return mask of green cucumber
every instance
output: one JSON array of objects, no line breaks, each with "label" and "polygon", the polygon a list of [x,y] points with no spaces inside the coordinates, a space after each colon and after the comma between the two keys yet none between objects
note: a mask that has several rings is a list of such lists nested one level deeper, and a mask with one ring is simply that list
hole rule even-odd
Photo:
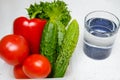
[{"label": "green cucumber", "polygon": [[74,51],[78,41],[79,33],[79,26],[76,20],[73,20],[68,27],[68,28],[65,34],[62,45],[61,46],[58,57],[57,58],[54,66],[53,77],[63,77],[69,64],[70,59]]},{"label": "green cucumber", "polygon": [[51,21],[48,21],[44,28],[42,36],[42,38],[40,46],[41,51],[40,51],[42,55],[46,56],[50,62],[53,67],[55,61],[56,61],[57,54],[56,54],[57,40],[57,27],[55,23]]},{"label": "green cucumber", "polygon": [[50,75],[47,77],[52,77],[54,68],[54,64],[58,55],[60,47],[62,43],[65,33],[66,30],[64,25],[59,21],[55,20],[57,21],[48,21],[43,31],[41,43],[40,46],[42,47],[40,49],[42,50],[40,51],[42,55],[46,56],[49,60],[52,66],[52,71]]},{"label": "green cucumber", "polygon": [[[57,29],[58,32],[57,32],[57,39],[58,41],[57,41],[57,47],[56,49],[58,54],[60,50],[61,44],[62,44],[64,37],[66,31],[65,26],[60,21],[56,21]],[[59,54],[58,55],[59,55]]]}]

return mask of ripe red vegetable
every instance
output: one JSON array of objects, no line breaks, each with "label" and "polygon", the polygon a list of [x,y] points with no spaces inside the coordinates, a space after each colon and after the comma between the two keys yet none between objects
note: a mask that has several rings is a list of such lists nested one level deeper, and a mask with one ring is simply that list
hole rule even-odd
[{"label": "ripe red vegetable", "polygon": [[13,70],[15,78],[18,79],[29,79],[29,77],[25,75],[24,71],[23,73],[22,65],[21,64],[19,65],[14,66]]},{"label": "ripe red vegetable", "polygon": [[23,66],[23,70],[26,75],[31,78],[44,78],[48,76],[50,74],[51,70],[51,65],[49,61],[45,56],[38,54],[33,54],[31,55],[24,61]]},{"label": "ripe red vegetable", "polygon": [[0,57],[6,62],[11,65],[14,65],[21,64],[25,58],[29,55],[29,49],[28,44],[24,37],[19,35],[14,35],[10,34],[12,35],[7,35],[1,39],[0,44]]},{"label": "ripe red vegetable", "polygon": [[33,53],[39,53],[40,47],[40,42],[43,30],[46,23],[46,20],[40,19],[35,18],[31,19],[30,20],[25,17],[19,17],[15,19],[13,26],[14,26],[13,29],[14,34],[18,34],[24,36],[27,40],[29,43],[30,49],[32,54]]}]

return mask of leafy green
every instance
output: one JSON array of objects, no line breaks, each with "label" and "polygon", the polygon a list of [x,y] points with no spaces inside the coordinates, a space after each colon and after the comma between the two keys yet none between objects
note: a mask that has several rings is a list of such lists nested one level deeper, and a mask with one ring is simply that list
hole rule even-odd
[{"label": "leafy green", "polygon": [[57,0],[55,0],[51,2],[43,2],[41,1],[38,5],[37,3],[31,4],[29,8],[27,8],[28,14],[30,18],[36,18],[34,17],[39,18],[55,21],[57,20],[60,21],[64,26],[68,26],[67,25],[71,19],[70,11],[68,9],[67,4],[63,1]]}]

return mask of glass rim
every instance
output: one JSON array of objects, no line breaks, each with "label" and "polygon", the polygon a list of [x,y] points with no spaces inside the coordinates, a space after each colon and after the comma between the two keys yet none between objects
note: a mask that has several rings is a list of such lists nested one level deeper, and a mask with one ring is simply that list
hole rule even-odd
[{"label": "glass rim", "polygon": [[84,19],[84,23],[86,21],[88,16],[93,13],[98,12],[103,12],[111,15],[116,18],[116,19],[118,22],[118,29],[120,26],[120,21],[118,17],[114,14],[108,11],[100,10],[94,10],[96,11],[92,11],[87,14]]}]

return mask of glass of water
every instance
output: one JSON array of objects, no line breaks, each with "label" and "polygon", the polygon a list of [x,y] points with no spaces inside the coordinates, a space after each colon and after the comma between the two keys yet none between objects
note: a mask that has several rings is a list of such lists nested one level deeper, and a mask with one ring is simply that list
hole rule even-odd
[{"label": "glass of water", "polygon": [[112,49],[112,47],[114,43],[115,38],[119,28],[120,24],[120,22],[118,18],[113,14],[109,12],[105,11],[95,11],[88,13],[85,17],[85,23],[84,21],[85,25],[84,38],[84,46],[83,48],[86,55],[94,59],[98,59],[98,60],[107,58],[110,54]]}]

